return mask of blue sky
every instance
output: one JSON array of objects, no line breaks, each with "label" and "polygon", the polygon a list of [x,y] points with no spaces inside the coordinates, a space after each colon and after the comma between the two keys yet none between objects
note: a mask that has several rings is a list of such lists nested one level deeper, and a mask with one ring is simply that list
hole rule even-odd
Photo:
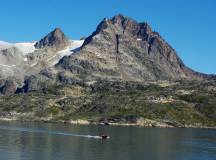
[{"label": "blue sky", "polygon": [[146,21],[151,25],[154,30],[159,32],[177,51],[179,55],[188,66],[198,71],[206,73],[212,73],[216,74],[216,10],[216,0],[156,0],[152,1],[148,0],[1,0],[0,3],[1,7],[0,12],[0,40],[12,42],[27,41],[31,41],[38,40],[56,27],[60,27],[69,38],[78,39],[83,36],[87,36],[93,32],[100,21],[105,17],[112,17],[119,13],[123,14],[139,21]]}]

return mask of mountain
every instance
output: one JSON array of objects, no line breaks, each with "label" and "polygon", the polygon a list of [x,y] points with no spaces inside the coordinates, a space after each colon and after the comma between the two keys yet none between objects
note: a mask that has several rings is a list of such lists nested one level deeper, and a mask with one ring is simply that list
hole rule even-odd
[{"label": "mountain", "polygon": [[[33,75],[37,75],[42,70],[47,68],[52,67],[59,62],[62,57],[67,56],[73,54],[77,50],[78,50],[83,43],[83,40],[69,40],[59,28],[57,28],[51,32],[41,40],[37,42],[14,43],[10,43],[2,41],[0,41],[0,86],[5,87],[5,90],[0,90],[4,95],[4,93],[11,94],[15,93],[17,88],[23,87],[24,83],[26,77]],[[10,86],[7,84],[13,84],[13,91],[7,92],[5,91],[7,87],[4,86]],[[8,80],[11,83],[7,83]]]},{"label": "mountain", "polygon": [[[139,82],[148,82],[165,80],[166,81],[193,80],[207,80],[212,78],[214,76],[196,72],[186,66],[177,54],[175,50],[156,32],[145,22],[140,23],[130,18],[124,16],[120,14],[110,19],[103,19],[94,32],[88,37],[85,40],[81,47],[72,51],[77,54],[73,54],[67,49],[59,52],[58,50],[62,49],[68,46],[68,40],[62,31],[57,28],[35,44],[35,46],[40,50],[35,50],[36,54],[32,54],[30,58],[34,63],[34,72],[30,69],[30,77],[25,80],[24,90],[28,92],[41,89],[51,84],[58,83],[66,84],[83,83],[89,83],[100,80]],[[55,58],[57,53],[61,53],[63,56],[50,65],[50,63],[46,61]],[[41,58],[43,63],[37,63]],[[35,73],[35,65],[38,68]]]},{"label": "mountain", "polygon": [[35,44],[35,47],[38,49],[44,48],[46,47],[56,49],[58,51],[62,50],[69,46],[70,45],[70,41],[61,30],[60,28],[56,28],[55,30],[51,32]]},{"label": "mountain", "polygon": [[201,73],[194,71],[186,66],[173,48],[156,32],[145,22],[140,23],[132,19],[120,14],[110,19],[103,19],[96,29],[89,37],[76,41],[68,39],[60,29],[56,29],[34,44],[30,43],[18,43],[18,45],[3,43],[0,50],[0,94],[0,118],[23,120],[49,121],[71,123],[78,123],[82,122],[89,123],[121,124],[147,126],[172,127],[216,127],[216,95],[215,97],[216,85],[215,76]]},{"label": "mountain", "polygon": [[179,57],[176,52],[158,33],[153,31],[147,23],[139,23],[134,20],[122,15],[118,15],[110,19],[104,19],[98,26],[95,32],[86,39],[79,53],[74,56],[66,57],[60,61],[57,67],[60,70],[70,71],[72,75],[84,78],[88,80],[97,79],[115,79],[127,81],[139,81],[172,80],[181,80],[185,79],[190,80],[200,80],[208,78],[210,77],[208,75],[196,72],[186,66]]}]

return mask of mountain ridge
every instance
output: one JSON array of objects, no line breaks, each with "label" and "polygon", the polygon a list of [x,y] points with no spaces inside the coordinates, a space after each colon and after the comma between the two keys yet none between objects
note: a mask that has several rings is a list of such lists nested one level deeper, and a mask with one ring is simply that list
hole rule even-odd
[{"label": "mountain ridge", "polygon": [[[69,40],[60,28],[56,28],[40,40],[34,43],[25,44],[30,48],[26,50],[34,53],[23,55],[18,59],[23,59],[25,63],[23,64],[29,64],[32,60],[31,68],[27,69],[27,77],[24,79],[32,79],[32,75],[34,75],[34,81],[23,80],[23,87],[30,86],[40,86],[35,88],[41,89],[40,85],[35,84],[31,85],[28,83],[40,83],[42,76],[45,80],[44,73],[56,76],[54,81],[62,83],[62,78],[64,83],[70,83],[74,81],[95,81],[103,79],[106,80],[139,81],[151,81],[166,80],[170,81],[183,80],[203,80],[214,79],[215,75],[209,75],[197,72],[187,67],[170,44],[169,44],[161,37],[159,33],[154,31],[147,22],[138,22],[121,14],[119,14],[110,19],[104,18],[99,24],[94,32],[90,36],[85,39],[83,44],[72,50],[68,49],[72,42]],[[49,65],[49,60],[56,56],[60,57],[55,61],[56,66]],[[17,73],[17,75],[24,74],[21,68],[20,70],[11,73]],[[29,45],[34,45],[36,49],[34,49]],[[18,43],[15,45],[9,45],[16,47]],[[19,47],[17,51],[22,48],[24,47]],[[5,42],[4,44],[8,45],[10,44]],[[58,55],[58,53],[64,55],[62,56]],[[72,55],[72,52],[77,53]],[[37,62],[41,60],[40,64]],[[30,91],[31,89],[26,89]]]},{"label": "mountain ridge", "polygon": [[[81,48],[80,54],[77,56],[68,57],[66,61],[71,60],[71,68],[68,69],[72,71],[74,62],[77,67],[78,65],[85,70],[89,69],[79,64],[81,60],[83,64],[88,63],[93,63],[89,65],[96,70],[96,74],[100,74],[101,70],[106,70],[107,72],[111,72],[122,77],[129,77],[127,78],[121,78],[124,80],[135,80],[135,79],[143,81],[144,80],[173,80],[188,79],[199,80],[211,78],[211,76],[202,73],[196,72],[186,66],[177,54],[175,50],[156,32],[152,31],[151,27],[145,22],[139,23],[132,19],[124,16],[120,14],[110,19],[105,19],[99,24],[94,32],[90,36],[86,38]],[[129,62],[131,66],[124,65]],[[90,71],[87,73],[93,74],[95,73]],[[120,62],[115,61],[114,59],[118,59]],[[67,67],[63,64],[62,68]],[[140,73],[135,73],[134,70],[138,70],[136,71]],[[101,57],[101,61],[97,60]],[[57,66],[61,67],[61,63]],[[133,72],[130,68],[134,68]],[[116,76],[117,79],[122,79],[120,78]],[[79,58],[80,60],[74,60]],[[113,68],[109,67],[113,65]],[[118,72],[116,70],[122,70]],[[139,76],[141,72],[142,76]],[[154,68],[155,71],[151,70]],[[88,62],[88,57],[90,59]],[[103,61],[107,63],[106,65]],[[150,64],[143,64],[148,63]]]},{"label": "mountain ridge", "polygon": [[[1,72],[0,77],[4,73],[12,72],[11,76],[0,78],[0,115],[0,119],[10,119],[30,121],[42,121],[72,123],[76,121],[84,121],[90,124],[122,124],[158,127],[216,127],[216,98],[215,94],[216,88],[216,80],[215,76],[199,73],[194,71],[186,66],[173,48],[156,32],[145,22],[141,23],[135,21],[122,15],[117,15],[110,19],[104,19],[98,26],[93,34],[86,38],[85,41],[70,41],[68,46],[68,39],[60,29],[55,30],[37,42],[37,48],[31,53],[27,53],[22,55],[19,63],[10,59],[11,65],[16,62],[16,66],[10,67],[0,65]],[[20,49],[11,49],[1,52],[3,57],[0,61],[16,55]],[[18,74],[22,78],[17,78]]]}]

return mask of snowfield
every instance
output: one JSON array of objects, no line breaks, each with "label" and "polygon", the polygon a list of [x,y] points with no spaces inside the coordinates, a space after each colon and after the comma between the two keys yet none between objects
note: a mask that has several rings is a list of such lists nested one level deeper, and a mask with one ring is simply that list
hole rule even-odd
[{"label": "snowfield", "polygon": [[9,48],[12,44],[7,42],[1,41],[0,42],[0,50]]},{"label": "snowfield", "polygon": [[52,57],[48,60],[50,61],[53,59],[51,58],[56,58],[56,60],[51,64],[53,65],[57,64],[64,56],[69,56],[75,52],[76,50],[80,50],[78,49],[83,45],[84,41],[85,40],[71,40],[71,45],[67,48],[61,51],[57,52],[57,55],[53,57]]},{"label": "snowfield", "polygon": [[[54,56],[48,58],[47,61],[50,62],[50,65],[54,65],[58,63],[64,56],[68,56],[72,54],[82,46],[84,42],[84,40],[71,40],[71,45],[65,49],[56,53]],[[36,49],[34,45],[35,45],[36,42],[30,42],[14,43],[10,43],[2,41],[0,41],[0,50],[6,49],[11,47],[15,47],[19,49],[22,53],[25,56],[29,53],[33,53]],[[0,67],[15,67],[15,65],[11,66],[3,64],[0,64]],[[30,67],[36,66],[38,62],[36,62],[32,64],[31,63]],[[29,60],[25,57],[24,57],[23,61],[26,62]]]},{"label": "snowfield", "polygon": [[15,43],[14,46],[16,47],[25,55],[29,53],[31,53],[35,51],[35,47],[34,46],[36,42],[27,43],[29,42],[25,43]]},{"label": "snowfield", "polygon": [[29,53],[31,53],[35,51],[35,49],[34,44],[37,42],[28,42],[24,43],[26,42],[18,43],[10,43],[2,41],[0,41],[0,50],[5,49],[12,47],[16,47],[17,48],[25,55]]},{"label": "snowfield", "polygon": [[0,66],[5,67],[11,68],[12,67],[16,67],[16,65],[8,65],[0,64]]}]

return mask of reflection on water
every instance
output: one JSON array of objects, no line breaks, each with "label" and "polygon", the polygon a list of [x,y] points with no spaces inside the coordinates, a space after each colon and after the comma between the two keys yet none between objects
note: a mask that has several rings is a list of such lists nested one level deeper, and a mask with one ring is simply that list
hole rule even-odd
[{"label": "reflection on water", "polygon": [[[131,160],[138,160],[142,159],[151,160],[216,160],[216,130],[198,129],[167,129],[147,128],[125,127],[115,127],[109,126],[102,128],[99,126],[71,126],[59,124],[27,123],[9,122],[0,122],[0,159],[5,160],[75,160]],[[90,136],[100,135],[102,131],[103,130],[110,135],[111,139],[102,142],[101,140],[94,138]]]}]

